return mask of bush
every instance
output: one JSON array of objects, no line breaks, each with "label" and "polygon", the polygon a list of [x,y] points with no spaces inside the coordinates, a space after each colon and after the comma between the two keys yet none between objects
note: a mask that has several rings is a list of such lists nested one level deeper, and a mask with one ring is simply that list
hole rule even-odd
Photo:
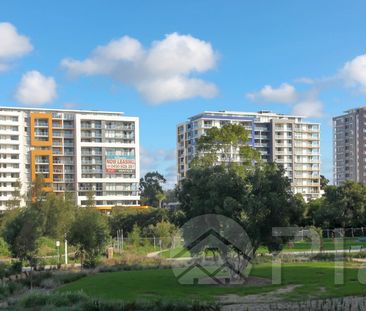
[{"label": "bush", "polygon": [[25,290],[23,286],[21,284],[14,282],[6,282],[8,283],[1,284],[0,287],[0,300],[1,300],[10,296],[16,294],[23,292]]},{"label": "bush", "polygon": [[7,257],[11,255],[8,244],[6,242],[1,236],[0,239],[0,256]]},{"label": "bush", "polygon": [[53,289],[59,286],[60,286],[60,281],[54,278],[45,278],[47,279],[43,279],[40,283],[40,287],[42,288],[49,289]]},{"label": "bush", "polygon": [[22,299],[21,304],[26,308],[33,308],[35,309],[41,306],[43,306],[47,304],[49,300],[49,295],[45,293],[41,292],[33,291]]},{"label": "bush", "polygon": [[53,278],[57,280],[59,283],[64,284],[65,284],[76,281],[88,275],[84,272],[59,272],[54,274]]},{"label": "bush", "polygon": [[44,307],[48,310],[56,310],[60,307],[66,310],[70,310],[109,311],[188,311],[216,311],[220,310],[219,306],[215,304],[203,304],[195,301],[192,305],[177,303],[165,303],[160,301],[151,303],[136,303],[138,302],[125,303],[121,301],[105,301],[91,298],[82,292],[70,293],[71,292],[63,293],[48,293],[33,291],[21,300],[20,305],[26,308],[39,309]]},{"label": "bush", "polygon": [[22,272],[23,263],[20,261],[12,261],[11,265],[9,269],[9,273],[12,274],[18,274]]}]

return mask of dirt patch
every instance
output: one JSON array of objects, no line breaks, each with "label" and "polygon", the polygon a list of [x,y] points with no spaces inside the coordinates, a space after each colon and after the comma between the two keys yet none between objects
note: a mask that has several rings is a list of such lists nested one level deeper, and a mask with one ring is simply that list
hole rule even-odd
[{"label": "dirt patch", "polygon": [[225,304],[227,308],[224,307],[223,310],[229,311],[230,310],[241,310],[239,309],[233,309],[228,307],[236,307],[231,304],[239,304],[243,305],[247,304],[268,303],[266,304],[280,301],[281,299],[279,295],[292,292],[296,288],[303,285],[289,285],[266,293],[250,295],[243,296],[232,294],[227,295],[219,296],[220,303]]},{"label": "dirt patch", "polygon": [[272,283],[271,279],[258,277],[249,276],[245,281],[239,280],[235,280],[233,281],[228,279],[224,277],[219,277],[213,278],[209,277],[201,278],[199,280],[199,284],[212,284],[226,286],[240,286],[245,287],[254,286],[269,285]]},{"label": "dirt patch", "polygon": [[282,310],[301,311],[307,310],[318,311],[348,310],[366,310],[366,297],[343,297],[341,298],[326,299],[312,300],[292,302],[286,301],[259,302],[242,304],[228,305],[225,306],[220,310],[225,311],[241,311],[245,310],[256,311],[278,311]]}]

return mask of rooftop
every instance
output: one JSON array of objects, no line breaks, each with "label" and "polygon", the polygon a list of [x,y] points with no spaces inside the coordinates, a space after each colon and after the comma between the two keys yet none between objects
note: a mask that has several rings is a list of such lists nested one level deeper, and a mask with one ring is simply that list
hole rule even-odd
[{"label": "rooftop", "polygon": [[99,111],[100,110],[82,110],[62,109],[52,109],[38,108],[20,107],[16,107],[0,106],[0,110],[7,110],[26,111],[35,111],[56,112],[75,113],[82,113],[101,114],[119,115],[123,115],[125,113],[121,112]]},{"label": "rooftop", "polygon": [[260,110],[262,111],[254,112],[247,112],[227,111],[205,111],[191,117],[188,119],[196,119],[203,116],[204,115],[216,115],[220,116],[225,115],[229,116],[254,117],[264,116],[273,117],[288,118],[292,119],[297,118],[303,119],[305,117],[304,116],[284,115],[286,114],[275,113],[270,111],[264,110]]}]

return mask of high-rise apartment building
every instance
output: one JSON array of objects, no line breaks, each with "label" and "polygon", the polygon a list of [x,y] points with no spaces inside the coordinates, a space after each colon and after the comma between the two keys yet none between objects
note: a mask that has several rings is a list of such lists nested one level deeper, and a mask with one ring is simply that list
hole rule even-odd
[{"label": "high-rise apartment building", "polygon": [[[205,134],[208,129],[214,127],[220,128],[227,123],[232,123],[239,124],[245,127],[250,133],[248,143],[259,151],[263,160],[270,162],[275,162],[282,165],[291,181],[292,188],[294,193],[301,193],[306,200],[317,198],[320,196],[320,124],[305,122],[302,117],[296,116],[277,114],[266,111],[261,111],[257,113],[237,112],[220,111],[218,112],[204,112],[191,117],[185,122],[177,125],[177,167],[178,181],[185,177],[189,168],[189,164],[196,154],[195,142],[200,136]],[[232,154],[223,157],[239,161],[238,150],[232,150]],[[222,155],[218,155],[218,162],[220,162]]]},{"label": "high-rise apartment building", "polygon": [[0,107],[0,210],[6,209],[6,202],[12,195],[16,181],[20,180],[22,187],[22,194],[26,193],[30,183],[36,179],[37,175],[42,175],[46,185],[45,190],[57,193],[68,191],[74,193],[76,202],[80,206],[85,205],[88,191],[94,191],[97,208],[107,210],[116,205],[138,205],[139,201],[138,189],[139,175],[139,119],[135,117],[128,117],[118,112],[109,112],[73,110],[44,109]]},{"label": "high-rise apartment building", "polygon": [[359,182],[366,183],[366,107],[362,107],[345,111],[345,115],[338,116],[333,118],[333,173],[334,183],[338,185],[347,180],[351,180]]}]

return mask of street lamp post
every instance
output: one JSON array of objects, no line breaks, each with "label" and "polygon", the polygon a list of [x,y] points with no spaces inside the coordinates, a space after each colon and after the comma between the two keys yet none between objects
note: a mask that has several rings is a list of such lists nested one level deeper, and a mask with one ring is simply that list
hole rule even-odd
[{"label": "street lamp post", "polygon": [[65,254],[65,264],[67,267],[68,261],[68,246],[67,235],[65,232],[64,238],[65,250],[64,248]]},{"label": "street lamp post", "polygon": [[57,252],[58,262],[58,266],[60,266],[60,241],[56,241]]}]

